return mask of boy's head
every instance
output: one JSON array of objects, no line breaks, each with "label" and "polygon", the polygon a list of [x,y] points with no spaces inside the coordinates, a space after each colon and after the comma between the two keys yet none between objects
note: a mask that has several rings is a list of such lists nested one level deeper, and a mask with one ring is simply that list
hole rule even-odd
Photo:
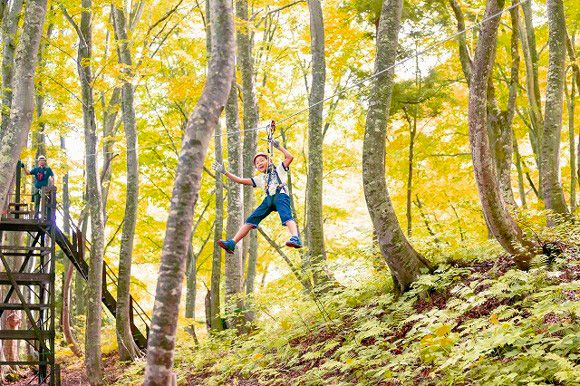
[{"label": "boy's head", "polygon": [[269,156],[265,153],[258,153],[254,156],[253,161],[253,163],[256,168],[257,169],[261,172],[265,172],[267,169]]},{"label": "boy's head", "polygon": [[37,160],[40,167],[42,167],[46,166],[47,161],[45,156],[41,155],[40,155]]}]

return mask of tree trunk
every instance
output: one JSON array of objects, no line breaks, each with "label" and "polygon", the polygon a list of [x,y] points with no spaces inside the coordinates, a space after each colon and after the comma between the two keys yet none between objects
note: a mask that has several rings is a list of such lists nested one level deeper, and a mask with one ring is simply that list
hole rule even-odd
[{"label": "tree trunk", "polygon": [[514,133],[512,136],[513,140],[513,150],[515,157],[515,163],[518,176],[518,187],[521,204],[524,209],[527,209],[527,205],[526,194],[524,185],[522,165],[522,160],[519,151],[517,140]]},{"label": "tree trunk", "polygon": [[[244,132],[243,147],[243,175],[247,177],[254,175],[253,157],[257,149],[257,133],[255,130],[258,124],[259,116],[255,92],[255,77],[253,65],[253,44],[248,27],[245,21],[238,24],[239,27],[236,35],[238,59],[238,67],[240,71],[242,84],[243,118],[243,128]],[[255,267],[257,262],[258,244],[258,240],[256,231],[250,231],[248,237],[243,241],[242,248],[242,261],[243,267],[248,266],[248,271],[255,271]],[[250,186],[243,186],[243,197],[244,219],[248,217],[254,208],[255,202],[254,189]],[[243,21],[248,20],[248,0],[236,0],[236,17]]]},{"label": "tree trunk", "polygon": [[395,62],[403,3],[402,0],[384,0],[377,33],[377,51],[375,65],[375,81],[370,94],[363,146],[363,186],[367,205],[374,229],[376,233],[381,252],[391,271],[394,281],[394,287],[396,292],[405,292],[420,273],[421,268],[429,268],[428,263],[420,254],[416,252],[405,237],[397,218],[388,193],[385,175],[385,159],[386,131],[391,101],[394,71],[393,66]]},{"label": "tree trunk", "polygon": [[37,59],[46,11],[47,0],[30,0],[27,5],[24,22],[23,31],[19,40],[14,63],[15,71],[11,87],[13,94],[13,101],[10,111],[10,120],[0,139],[0,208],[5,208],[4,201],[7,196],[14,172],[14,168],[21,154],[21,149],[25,146],[33,117],[34,103],[34,77],[37,64]]},{"label": "tree trunk", "polygon": [[101,172],[101,177],[102,197],[104,222],[106,225],[107,219],[106,209],[108,201],[109,189],[112,173],[112,163],[115,156],[113,150],[113,146],[115,142],[115,136],[117,132],[116,127],[117,117],[121,101],[122,93],[121,87],[115,87],[112,92],[111,98],[106,106],[103,106],[102,130],[103,134],[103,164]]},{"label": "tree trunk", "polygon": [[309,101],[310,105],[308,123],[308,169],[306,187],[306,203],[307,201],[305,239],[308,250],[303,256],[303,267],[311,272],[313,282],[315,286],[325,283],[328,279],[323,266],[326,260],[323,225],[323,215],[322,211],[323,201],[323,137],[322,124],[323,104],[326,75],[324,29],[322,10],[320,0],[308,0],[308,4],[310,16],[310,28],[312,63],[312,83],[310,88]]},{"label": "tree trunk", "polygon": [[14,60],[14,56],[16,48],[16,36],[23,6],[23,0],[13,0],[9,7],[5,8],[6,13],[3,18],[2,29],[3,54],[2,67],[2,87],[3,91],[2,100],[2,116],[0,132],[0,138],[8,126],[10,115],[10,109],[12,102],[13,92],[12,87],[12,83],[15,65]]},{"label": "tree trunk", "polygon": [[73,274],[75,269],[73,265],[69,263],[67,267],[63,283],[63,303],[61,319],[62,323],[63,334],[66,342],[73,352],[78,358],[82,357],[82,352],[75,339],[72,332],[70,321],[71,310],[70,309],[70,297],[71,293],[70,288],[73,278]]},{"label": "tree trunk", "polygon": [[500,139],[496,145],[496,155],[500,189],[506,204],[516,207],[514,196],[511,183],[511,169],[513,161],[513,119],[515,114],[517,93],[519,82],[519,72],[520,58],[518,48],[518,38],[519,22],[518,7],[510,9],[512,31],[510,44],[511,64],[508,99],[506,109],[498,114],[500,125]]},{"label": "tree trunk", "polygon": [[568,115],[569,141],[570,169],[570,212],[574,215],[576,208],[576,194],[577,172],[577,164],[576,157],[578,156],[576,152],[575,133],[574,122],[576,90],[576,83],[572,79],[571,86],[571,92],[567,91],[566,83],[564,83],[565,88],[566,100]]},{"label": "tree trunk", "polygon": [[566,204],[560,179],[560,167],[559,163],[561,130],[562,126],[563,88],[565,77],[566,37],[564,8],[562,0],[547,0],[547,12],[549,35],[548,41],[549,51],[549,59],[546,95],[544,129],[541,150],[541,187],[545,208],[551,210],[555,213],[562,215],[568,215],[568,208]]},{"label": "tree trunk", "polygon": [[[473,70],[472,83],[469,94],[469,100],[468,117],[471,149],[476,180],[486,222],[490,231],[507,252],[515,256],[515,260],[520,268],[528,268],[530,259],[533,255],[531,243],[524,238],[521,231],[506,208],[503,197],[500,192],[498,178],[491,158],[489,141],[487,133],[487,112],[486,105],[489,79],[495,59],[495,50],[500,17],[494,17],[483,24],[475,52]],[[484,16],[486,20],[503,9],[503,0],[488,0]]]},{"label": "tree trunk", "polygon": [[185,317],[193,319],[195,318],[196,289],[196,278],[197,271],[196,267],[197,261],[196,256],[193,251],[193,242],[191,242],[188,247],[187,261],[186,272],[186,282],[187,286],[186,293],[186,304]]},{"label": "tree trunk", "polygon": [[102,318],[101,311],[103,258],[104,244],[104,222],[103,217],[100,179],[98,174],[97,139],[95,111],[92,84],[93,80],[91,65],[92,55],[92,0],[82,0],[81,24],[78,28],[79,38],[77,65],[82,94],[83,108],[83,118],[85,137],[85,161],[87,184],[87,204],[90,210],[91,228],[91,247],[89,261],[89,273],[86,292],[87,306],[85,341],[85,364],[89,383],[94,386],[103,384],[103,373],[101,357],[101,332]]},{"label": "tree trunk", "polygon": [[536,46],[535,32],[532,17],[531,1],[526,1],[521,4],[524,16],[519,24],[524,28],[519,28],[519,32],[526,71],[526,89],[529,103],[530,129],[529,134],[538,170],[540,169],[541,138],[542,138],[544,124],[541,109],[541,98],[538,74],[538,56]]},{"label": "tree trunk", "polygon": [[119,267],[117,297],[116,316],[117,337],[120,359],[124,361],[131,361],[137,357],[138,349],[135,344],[131,330],[131,318],[130,289],[132,256],[138,208],[139,180],[138,143],[135,115],[133,86],[131,82],[132,76],[132,60],[128,42],[127,30],[125,16],[122,10],[113,5],[112,9],[113,21],[117,46],[119,63],[122,67],[123,78],[122,87],[122,116],[125,133],[127,158],[127,177],[125,210],[119,258]]},{"label": "tree trunk", "polygon": [[[243,274],[242,255],[240,249],[237,247],[233,254],[226,254],[225,263],[226,295],[226,310],[228,315],[234,316],[228,326],[235,326],[241,331],[245,322],[245,318],[242,314],[244,308],[244,302],[242,297],[243,291]],[[242,151],[239,133],[237,91],[235,76],[231,88],[225,111],[229,170],[234,174],[238,176],[242,174]],[[227,211],[226,237],[231,240],[243,222],[243,205],[241,185],[228,180],[227,195],[228,202]],[[254,277],[250,278],[250,271],[248,271],[248,280],[254,280]]]},{"label": "tree trunk", "polygon": [[[221,174],[216,173],[215,180],[215,217],[212,265],[211,290],[210,300],[211,322],[212,330],[217,331],[221,331],[223,327],[221,312],[221,292],[220,288],[221,284],[221,273],[223,257],[223,250],[217,244],[218,240],[223,239],[224,205],[223,180]],[[215,144],[215,160],[219,163],[223,163],[222,139],[222,130],[219,126],[216,130],[214,138]],[[226,262],[226,270],[228,269]],[[226,282],[228,281],[226,276]]]},{"label": "tree trunk", "polygon": [[185,253],[191,236],[193,211],[198,197],[205,156],[213,130],[217,126],[219,117],[225,105],[234,73],[234,31],[232,9],[229,1],[221,0],[213,0],[211,3],[212,49],[207,78],[202,94],[186,124],[173,192],[162,253],[152,321],[152,329],[149,338],[147,353],[147,362],[144,385],[149,386],[157,385],[165,386],[171,378],[179,305],[185,268]]},{"label": "tree trunk", "polygon": [[[458,41],[460,62],[464,76],[469,87],[471,80],[471,71],[472,63],[471,58],[468,47],[465,33],[460,33],[458,37],[457,36]],[[450,6],[451,6],[457,21],[457,31],[465,31],[466,27],[463,13],[457,0],[449,0]]]},{"label": "tree trunk", "polygon": [[[493,161],[499,177],[500,191],[506,203],[516,206],[511,185],[512,143],[512,130],[511,126],[517,93],[517,89],[513,85],[514,76],[517,87],[519,59],[517,48],[517,21],[514,22],[512,17],[512,25],[515,29],[512,33],[511,47],[512,59],[512,67],[510,85],[510,94],[506,111],[501,111],[495,95],[495,88],[492,81],[489,81],[487,96],[488,124],[487,128]],[[471,87],[473,67],[464,33],[460,33],[458,40],[461,66],[469,87]],[[449,0],[457,21],[458,32],[465,31],[464,15],[457,0]]]}]

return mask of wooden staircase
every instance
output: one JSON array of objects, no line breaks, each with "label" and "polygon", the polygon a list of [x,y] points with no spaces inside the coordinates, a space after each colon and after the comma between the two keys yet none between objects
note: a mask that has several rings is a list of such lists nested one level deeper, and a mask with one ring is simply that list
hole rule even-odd
[{"label": "wooden staircase", "polygon": [[[55,251],[57,246],[72,263],[83,279],[87,280],[89,269],[85,257],[85,251],[90,251],[90,243],[84,239],[83,234],[70,219],[63,215],[58,219],[67,223],[68,229],[72,229],[72,235],[66,236],[57,225],[56,216],[59,211],[56,199],[56,189],[52,187],[42,190],[40,208],[31,210],[28,203],[22,201],[17,187],[16,194],[10,196],[10,202],[0,218],[0,318],[5,312],[9,315],[16,315],[15,311],[22,311],[22,320],[14,329],[0,330],[0,341],[22,341],[32,346],[36,356],[25,360],[11,361],[0,361],[0,366],[30,366],[34,368],[36,385],[60,385],[59,366],[55,362]],[[135,343],[142,350],[146,350],[149,331],[150,319],[139,304],[131,297],[130,309],[132,331]],[[103,287],[102,300],[105,307],[114,317],[116,313],[116,299],[111,290],[116,291],[118,278],[108,264],[103,263]]]}]

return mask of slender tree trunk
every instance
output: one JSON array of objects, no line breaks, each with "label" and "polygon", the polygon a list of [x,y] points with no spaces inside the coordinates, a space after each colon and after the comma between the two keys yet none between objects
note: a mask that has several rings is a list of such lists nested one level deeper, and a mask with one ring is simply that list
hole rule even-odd
[{"label": "slender tree trunk", "polygon": [[104,239],[104,224],[102,206],[101,186],[98,170],[96,119],[92,84],[93,78],[91,65],[92,55],[92,0],[82,0],[81,22],[79,27],[78,70],[81,85],[83,106],[83,119],[85,131],[85,160],[87,181],[88,205],[90,209],[91,227],[91,246],[89,262],[89,274],[86,293],[87,303],[87,313],[85,339],[85,349],[86,353],[85,362],[89,383],[93,386],[100,385],[104,383],[101,355],[101,333],[102,319],[101,310]]},{"label": "slender tree trunk", "polygon": [[64,279],[63,284],[63,303],[61,319],[62,323],[63,334],[66,342],[77,357],[82,357],[82,352],[76,341],[72,332],[70,321],[71,310],[70,309],[70,297],[71,293],[70,288],[73,278],[73,274],[75,269],[73,265],[69,263],[66,270]]},{"label": "slender tree trunk", "polygon": [[[241,75],[242,85],[243,117],[243,128],[244,132],[243,147],[243,175],[247,177],[254,175],[253,157],[257,149],[257,134],[255,130],[257,128],[259,117],[255,91],[255,78],[253,62],[253,44],[247,22],[239,23],[236,37],[237,43],[237,47],[238,67]],[[243,241],[242,248],[242,261],[244,268],[247,261],[248,271],[255,271],[258,249],[258,240],[256,231],[251,231],[247,238]],[[243,186],[243,195],[244,219],[248,217],[254,208],[255,202],[254,192],[252,186]],[[236,0],[236,17],[244,22],[248,20],[248,0]]]},{"label": "slender tree trunk", "polygon": [[412,237],[412,191],[413,173],[414,151],[415,139],[417,127],[417,121],[416,110],[414,106],[414,113],[413,120],[408,120],[410,136],[409,150],[408,163],[407,189],[406,206],[407,232],[407,237]]},{"label": "slender tree trunk", "polygon": [[306,227],[305,231],[307,251],[303,256],[303,267],[311,271],[312,278],[315,286],[326,282],[328,278],[323,268],[326,258],[324,239],[322,206],[323,206],[323,124],[322,120],[324,92],[326,76],[324,28],[322,9],[320,0],[308,0],[308,4],[310,16],[310,27],[312,66],[312,83],[310,88],[309,101],[310,105],[308,123],[308,169],[306,187]]},{"label": "slender tree trunk", "polygon": [[520,58],[518,48],[518,38],[519,22],[518,7],[510,9],[512,31],[511,32],[510,50],[511,56],[511,69],[510,74],[508,99],[506,109],[499,114],[500,130],[500,139],[496,146],[498,168],[499,184],[505,203],[516,207],[514,196],[511,183],[511,171],[513,160],[513,119],[515,114],[517,93],[519,82],[519,72]]},{"label": "slender tree trunk", "polygon": [[[487,99],[488,97],[486,108],[488,112],[487,128],[493,161],[499,177],[500,190],[505,202],[513,206],[516,206],[511,185],[512,143],[512,132],[511,123],[513,119],[513,111],[509,111],[515,107],[515,99],[517,89],[512,87],[514,76],[517,85],[519,58],[517,50],[517,30],[516,35],[512,34],[511,48],[512,54],[512,69],[510,87],[510,95],[506,111],[501,111],[495,95],[495,88],[491,79],[488,84]],[[470,57],[464,32],[458,38],[459,49],[460,53],[460,62],[467,82],[470,88],[472,81],[473,63]],[[465,31],[465,25],[463,13],[457,0],[449,0],[457,20],[458,32]],[[512,21],[512,25],[517,29],[517,22]],[[516,50],[514,54],[514,38]]]},{"label": "slender tree trunk", "polygon": [[[460,62],[464,76],[469,87],[471,80],[471,72],[472,62],[469,50],[465,33],[462,33],[457,37],[458,41]],[[451,6],[457,21],[457,31],[465,31],[466,27],[463,13],[459,4],[457,0],[449,0],[450,6]]]},{"label": "slender tree trunk", "polygon": [[119,258],[119,267],[117,297],[116,317],[117,337],[120,359],[124,361],[134,360],[138,354],[138,349],[135,344],[131,330],[131,318],[130,289],[132,256],[138,208],[139,180],[138,143],[135,115],[133,86],[131,82],[132,76],[132,60],[128,42],[127,30],[125,16],[122,10],[115,6],[112,6],[113,21],[117,45],[119,64],[123,66],[121,71],[124,75],[122,86],[122,116],[125,133],[127,158],[127,176],[125,214],[123,225]]},{"label": "slender tree trunk", "polygon": [[195,317],[196,288],[197,280],[196,282],[197,276],[196,278],[197,271],[196,267],[197,261],[196,256],[193,251],[193,242],[189,243],[187,256],[186,277],[187,285],[186,300],[186,304],[185,317],[188,318],[194,319]]},{"label": "slender tree trunk", "polygon": [[213,130],[217,126],[219,117],[226,103],[234,73],[234,31],[232,9],[229,1],[221,0],[211,0],[211,5],[212,49],[207,78],[202,94],[186,124],[173,192],[162,254],[152,321],[152,329],[149,339],[147,353],[147,362],[144,385],[149,386],[166,386],[172,377],[173,358],[179,305],[185,268],[185,252],[191,236],[193,211],[198,198],[205,156]]},{"label": "slender tree trunk", "polygon": [[13,93],[12,86],[12,81],[15,67],[14,58],[16,47],[16,38],[18,27],[22,12],[23,4],[23,0],[15,0],[5,9],[6,13],[3,18],[2,31],[3,52],[2,69],[2,114],[0,133],[0,138],[8,126],[10,115],[10,109],[12,102]]},{"label": "slender tree trunk", "polygon": [[517,141],[515,137],[515,132],[512,137],[513,137],[513,150],[515,157],[515,163],[518,176],[518,189],[522,207],[527,210],[527,203],[523,177],[522,162]]},{"label": "slender tree trunk", "polygon": [[368,209],[377,237],[381,252],[391,271],[394,281],[394,287],[397,292],[405,292],[420,273],[420,269],[429,268],[428,263],[420,254],[416,252],[405,237],[398,221],[388,193],[385,175],[385,157],[386,131],[391,101],[394,71],[392,67],[395,62],[403,4],[402,0],[384,0],[377,35],[377,51],[375,63],[375,71],[376,79],[371,91],[367,116],[363,146],[363,186]]},{"label": "slender tree trunk", "polygon": [[34,103],[34,79],[37,63],[37,59],[46,11],[47,4],[46,0],[31,0],[27,3],[23,29],[16,52],[16,57],[14,62],[15,72],[11,87],[13,94],[13,100],[10,111],[10,120],[0,139],[0,208],[5,208],[5,202],[14,173],[14,168],[21,154],[21,149],[25,146],[33,117]]},{"label": "slender tree trunk", "polygon": [[568,115],[569,141],[570,167],[570,211],[573,215],[576,209],[576,188],[577,178],[576,144],[574,122],[576,90],[576,83],[572,79],[570,92],[568,92],[566,84],[564,82]]},{"label": "slender tree trunk", "polygon": [[546,95],[544,131],[541,150],[541,187],[545,208],[551,210],[560,215],[567,215],[568,211],[560,179],[560,167],[559,163],[560,149],[560,140],[562,124],[563,96],[563,87],[565,79],[566,35],[563,0],[547,0],[547,12],[549,35],[548,41],[549,51],[549,59]]},{"label": "slender tree trunk", "polygon": [[[242,297],[243,291],[243,274],[242,255],[240,249],[237,247],[233,254],[226,254],[225,262],[226,292],[226,311],[233,323],[229,323],[230,326],[235,326],[241,331],[245,322],[245,318],[241,313],[244,308],[244,302]],[[242,149],[239,134],[237,92],[236,82],[234,77],[231,88],[225,111],[229,170],[234,174],[238,176],[242,174]],[[227,196],[228,200],[227,212],[226,237],[231,240],[243,222],[243,202],[241,185],[228,180]],[[250,280],[250,273],[248,270],[248,280]],[[252,276],[251,281],[255,280]]]},{"label": "slender tree trunk", "polygon": [[[223,181],[221,177],[216,175],[215,180],[215,209],[214,232],[211,280],[209,294],[209,317],[206,316],[210,324],[211,330],[216,331],[221,331],[225,328],[222,322],[221,305],[221,288],[222,266],[223,258],[222,249],[217,246],[217,241],[223,237]],[[214,148],[216,162],[223,163],[223,157],[221,136],[222,130],[220,126],[218,126],[214,137],[215,149]],[[212,31],[211,24],[206,27],[206,44],[208,56],[212,53]],[[210,6],[210,1],[206,1],[206,9],[207,19],[210,20],[212,16]]]},{"label": "slender tree trunk", "polygon": [[[490,154],[490,147],[487,132],[487,112],[486,105],[489,79],[495,59],[495,51],[499,21],[499,17],[493,17],[482,25],[475,53],[471,88],[470,86],[468,117],[471,149],[476,180],[486,222],[490,231],[507,252],[515,256],[515,260],[520,268],[528,268],[530,259],[533,255],[533,246],[526,239],[506,208],[503,197],[500,192],[498,178]],[[483,19],[487,19],[496,14],[503,8],[503,0],[488,0]]]},{"label": "slender tree trunk", "polygon": [[518,23],[523,27],[519,29],[520,38],[522,45],[522,49],[526,72],[526,88],[529,104],[529,113],[531,126],[529,133],[530,140],[535,157],[537,167],[540,171],[540,156],[544,122],[541,110],[541,98],[538,73],[538,55],[536,45],[535,33],[532,16],[531,1],[526,1],[521,4],[524,16],[522,22]]},{"label": "slender tree trunk", "polygon": [[[220,332],[223,328],[220,299],[221,293],[220,287],[223,257],[223,250],[217,244],[218,240],[223,239],[224,207],[224,194],[223,179],[220,173],[216,173],[215,180],[215,222],[213,246],[212,273],[210,305],[212,330]],[[222,129],[219,125],[215,132],[214,140],[215,142],[215,158],[216,162],[223,163],[222,137]],[[229,271],[227,265],[227,260],[225,264],[226,274],[226,293],[228,290],[228,285],[232,282],[227,280]],[[226,303],[226,314],[228,312]]]},{"label": "slender tree trunk", "polygon": [[113,146],[115,142],[117,116],[119,111],[119,105],[121,102],[122,92],[121,87],[115,87],[112,92],[108,105],[103,106],[102,130],[103,134],[103,163],[101,173],[101,180],[104,222],[107,223],[107,215],[106,211],[108,200],[110,183],[112,175],[112,163],[115,156],[113,150]]}]

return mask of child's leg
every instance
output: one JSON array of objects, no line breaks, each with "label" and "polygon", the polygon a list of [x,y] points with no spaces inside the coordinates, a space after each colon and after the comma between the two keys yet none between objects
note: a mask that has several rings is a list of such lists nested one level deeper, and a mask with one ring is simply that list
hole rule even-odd
[{"label": "child's leg", "polygon": [[298,231],[296,222],[293,220],[288,220],[286,223],[286,225],[289,231],[292,236],[298,236]]},{"label": "child's leg", "polygon": [[254,226],[250,224],[247,223],[242,225],[236,234],[233,238],[233,240],[237,243],[242,239],[248,234],[250,230],[254,228]]}]

